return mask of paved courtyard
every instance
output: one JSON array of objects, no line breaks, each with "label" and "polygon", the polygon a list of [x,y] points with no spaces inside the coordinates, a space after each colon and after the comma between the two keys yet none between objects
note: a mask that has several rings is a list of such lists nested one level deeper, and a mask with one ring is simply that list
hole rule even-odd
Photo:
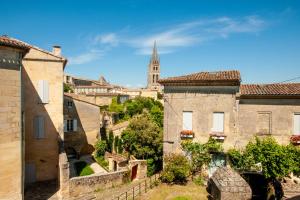
[{"label": "paved courtyard", "polygon": [[58,189],[57,182],[55,181],[48,181],[44,182],[40,182],[32,184],[25,189],[25,200],[58,200],[57,193]]}]

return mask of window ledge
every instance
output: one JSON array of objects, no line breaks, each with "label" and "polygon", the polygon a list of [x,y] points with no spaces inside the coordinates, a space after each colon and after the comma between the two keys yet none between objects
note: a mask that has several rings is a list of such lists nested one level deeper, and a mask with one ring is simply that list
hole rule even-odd
[{"label": "window ledge", "polygon": [[225,139],[227,136],[222,132],[212,132],[211,134],[210,132],[210,137],[217,140],[225,140]]}]

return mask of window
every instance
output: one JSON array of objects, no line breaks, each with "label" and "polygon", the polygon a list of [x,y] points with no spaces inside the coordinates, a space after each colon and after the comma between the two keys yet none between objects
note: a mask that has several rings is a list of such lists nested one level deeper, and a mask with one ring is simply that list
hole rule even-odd
[{"label": "window", "polygon": [[190,111],[183,111],[183,122],[182,120],[183,126],[183,130],[192,130],[192,112]]},{"label": "window", "polygon": [[71,101],[67,101],[67,104],[68,108],[72,108],[73,106],[73,102]]},{"label": "window", "polygon": [[224,130],[224,113],[222,112],[214,112],[213,115],[213,126],[212,131],[215,132],[222,132],[223,134]]},{"label": "window", "polygon": [[153,73],[153,81],[151,82],[155,83],[155,75]]},{"label": "window", "polygon": [[77,119],[67,119],[69,120],[64,120],[64,132],[73,132],[77,131]]},{"label": "window", "polygon": [[256,121],[257,127],[257,133],[262,134],[271,134],[271,112],[267,112],[263,111],[265,112],[258,112],[257,119],[257,123]]},{"label": "window", "polygon": [[300,113],[296,113],[298,114],[294,114],[294,134],[296,135],[300,135]]},{"label": "window", "polygon": [[35,137],[36,139],[40,139],[45,138],[44,118],[43,116],[36,116],[34,119],[34,131]]},{"label": "window", "polygon": [[45,103],[49,103],[49,84],[47,80],[39,80],[38,83],[38,92],[41,102],[42,103],[47,104]]}]

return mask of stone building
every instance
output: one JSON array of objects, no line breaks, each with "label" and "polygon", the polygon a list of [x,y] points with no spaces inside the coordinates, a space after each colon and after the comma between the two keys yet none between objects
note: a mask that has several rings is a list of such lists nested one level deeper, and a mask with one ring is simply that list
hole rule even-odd
[{"label": "stone building", "polygon": [[147,89],[154,90],[160,90],[160,85],[158,82],[158,81],[160,77],[160,61],[157,50],[156,43],[155,41],[154,44],[151,60],[150,58],[150,62],[148,66],[148,76],[147,85]]},{"label": "stone building", "polygon": [[[255,136],[273,135],[280,144],[288,144],[292,136],[300,134],[300,83],[272,84],[241,84],[241,79],[239,71],[221,71],[219,72],[203,72],[182,76],[162,79],[158,82],[164,86],[164,154],[175,152],[182,152],[180,144],[183,139],[191,139],[196,142],[204,143],[211,137],[223,141],[223,146],[225,150],[232,148],[242,148]],[[222,156],[216,156],[216,162],[211,165],[223,165]]]},{"label": "stone building", "polygon": [[103,76],[100,76],[99,80],[94,80],[82,78],[77,77],[65,74],[64,77],[64,83],[68,84],[74,89],[74,93],[76,94],[93,95],[98,94],[98,96],[102,94],[108,94],[106,93],[112,94],[116,93],[117,94],[122,92],[123,87],[111,84],[108,82],[106,80]]},{"label": "stone building", "polygon": [[93,145],[95,144],[98,139],[100,132],[100,107],[82,96],[78,99],[78,95],[65,93],[64,98],[64,146],[66,150],[67,154],[75,153],[79,155],[90,154],[94,151]]},{"label": "stone building", "polygon": [[0,180],[1,184],[0,191],[0,199],[22,199],[23,189],[23,182],[24,176],[23,171],[24,167],[24,146],[23,144],[24,140],[23,120],[24,115],[21,115],[24,111],[22,107],[21,78],[22,59],[29,50],[29,46],[19,42],[13,41],[6,37],[0,36],[0,79],[1,83],[0,88],[0,149],[1,154],[0,159],[1,166],[0,175]]},{"label": "stone building", "polygon": [[[6,112],[7,116],[3,118],[3,127],[1,122],[1,134],[8,134],[0,145],[6,149],[1,152],[4,154],[1,159],[7,160],[6,165],[11,168],[5,172],[4,178],[0,173],[1,183],[6,182],[7,188],[1,186],[1,192],[0,197],[2,200],[3,195],[15,195],[16,199],[21,199],[23,194],[24,182],[27,183],[57,179],[58,177],[58,159],[59,143],[63,138],[63,109],[62,105],[63,101],[63,71],[66,64],[67,60],[60,55],[61,51],[60,47],[54,45],[53,52],[49,52],[29,44],[7,36],[0,36],[1,58],[1,72],[0,77],[7,81],[2,81],[1,101],[2,111]],[[6,180],[11,175],[14,170],[14,177]],[[15,149],[10,149],[14,145]]]}]

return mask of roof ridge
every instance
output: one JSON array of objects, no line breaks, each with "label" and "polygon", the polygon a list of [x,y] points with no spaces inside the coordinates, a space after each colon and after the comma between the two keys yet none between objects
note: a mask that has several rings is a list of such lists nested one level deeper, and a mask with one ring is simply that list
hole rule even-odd
[{"label": "roof ridge", "polygon": [[33,48],[40,51],[48,54],[55,57],[59,58],[63,60],[67,60],[66,58],[62,56],[58,56],[49,51],[42,49],[34,45],[32,45],[28,43],[18,39],[5,35],[6,36],[0,36],[2,37],[22,43],[27,46],[31,48]]}]

